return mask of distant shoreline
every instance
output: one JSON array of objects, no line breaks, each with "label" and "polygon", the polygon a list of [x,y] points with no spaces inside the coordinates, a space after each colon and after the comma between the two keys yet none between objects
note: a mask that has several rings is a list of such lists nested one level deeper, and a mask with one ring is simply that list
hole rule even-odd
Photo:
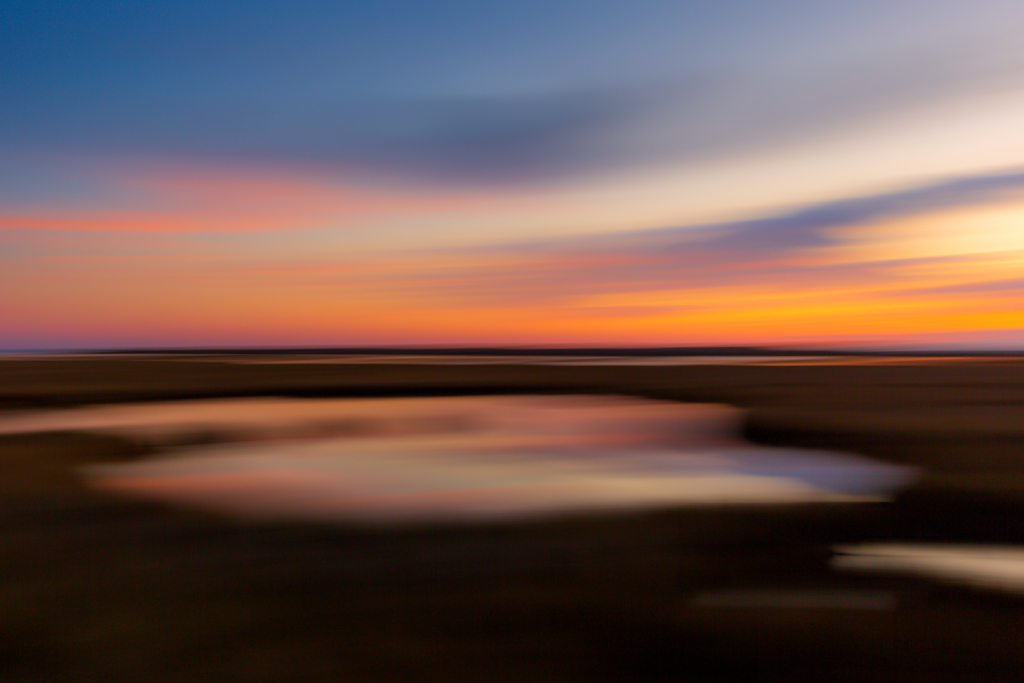
[{"label": "distant shoreline", "polygon": [[440,357],[463,356],[506,357],[668,357],[717,356],[726,357],[759,356],[787,357],[804,356],[837,357],[899,357],[922,358],[949,357],[965,358],[976,357],[1024,357],[1024,350],[980,350],[964,349],[876,350],[837,348],[787,348],[744,346],[626,347],[561,347],[467,346],[445,347],[420,346],[414,347],[389,346],[369,347],[226,347],[176,347],[42,350],[28,349],[0,351],[0,356],[278,356],[286,355],[303,356],[405,356]]}]

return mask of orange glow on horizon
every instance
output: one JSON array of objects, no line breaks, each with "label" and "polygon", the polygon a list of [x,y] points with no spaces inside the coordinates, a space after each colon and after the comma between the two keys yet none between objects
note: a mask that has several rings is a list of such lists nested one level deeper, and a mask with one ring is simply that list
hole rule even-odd
[{"label": "orange glow on horizon", "polygon": [[[761,251],[727,238],[730,228],[703,227],[691,236],[683,227],[660,249],[660,233],[627,231],[532,241],[498,233],[489,247],[410,247],[351,219],[372,213],[383,216],[453,211],[487,206],[494,196],[361,193],[320,183],[252,174],[140,174],[134,185],[170,194],[174,210],[26,212],[0,214],[0,230],[11,230],[26,255],[0,269],[0,287],[20,295],[0,304],[5,333],[12,338],[139,339],[145,343],[254,345],[477,344],[764,344],[806,339],[908,339],[930,334],[965,333],[982,338],[996,330],[1024,330],[1020,281],[1024,282],[1024,206],[1006,201],[900,217],[826,232],[830,241],[789,236]],[[529,228],[537,219],[524,204],[522,214],[508,215]],[[349,235],[367,237],[360,247]]]}]

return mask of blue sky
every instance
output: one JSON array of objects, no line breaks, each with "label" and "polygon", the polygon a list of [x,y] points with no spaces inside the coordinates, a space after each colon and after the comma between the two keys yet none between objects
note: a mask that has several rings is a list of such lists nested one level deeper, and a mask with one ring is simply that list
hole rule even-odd
[{"label": "blue sky", "polygon": [[[978,303],[973,317],[959,298],[943,319],[940,298],[912,303],[920,333],[886,323],[888,306],[879,304],[879,324],[843,326],[838,316],[817,332],[801,297],[826,295],[838,275],[873,292],[893,285],[891,261],[960,257],[961,270],[905,266],[899,281],[916,278],[919,291],[990,291],[992,282],[1012,282],[1022,246],[1015,239],[1019,174],[1024,167],[1024,7],[1012,0],[781,1],[315,2],[91,2],[7,1],[0,31],[0,254],[11,266],[0,282],[8,292],[31,292],[0,302],[11,344],[96,345],[173,341],[188,344],[466,342],[796,342],[822,338],[872,342],[951,335],[959,339],[1015,338],[1011,304]],[[748,305],[727,322],[688,316],[679,303],[729,280],[768,287],[786,267],[802,286],[776,302],[778,334]],[[553,265],[567,254],[615,253],[619,263],[644,250],[656,234],[685,235],[679,263],[710,263],[700,281],[660,269]],[[250,273],[331,269],[362,275],[323,294],[276,281],[241,307]],[[137,320],[136,302],[124,300],[125,285],[162,302],[179,289],[177,326]],[[96,323],[51,324],[66,310],[68,288],[91,291]],[[560,288],[558,310],[545,310],[531,293],[540,285]],[[569,291],[621,295],[614,304],[573,299]],[[306,311],[292,336],[276,334],[295,309]],[[189,303],[206,296],[214,301],[206,317],[191,315]],[[138,272],[133,264],[158,255],[165,270]],[[229,324],[215,314],[218,306],[250,311]],[[868,212],[842,229],[834,212]],[[208,272],[215,260],[221,270],[200,285],[187,273]],[[374,302],[376,315],[351,303],[356,292]],[[511,299],[534,308],[502,309]],[[423,282],[450,282],[434,291]]]}]

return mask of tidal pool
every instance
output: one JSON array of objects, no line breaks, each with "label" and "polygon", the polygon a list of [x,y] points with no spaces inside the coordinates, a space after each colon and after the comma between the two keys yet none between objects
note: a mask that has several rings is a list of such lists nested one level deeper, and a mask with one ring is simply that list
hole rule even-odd
[{"label": "tidal pool", "polygon": [[725,405],[676,403],[608,396],[495,396],[483,397],[375,399],[231,399],[102,406],[15,415],[0,420],[0,433],[64,430],[87,430],[128,436],[164,446],[162,455],[141,461],[90,466],[81,471],[93,487],[248,516],[397,523],[421,520],[465,520],[542,515],[555,513],[720,504],[766,504],[881,500],[914,477],[914,470],[847,454],[756,446],[738,437],[742,411]]},{"label": "tidal pool", "polygon": [[836,547],[837,555],[832,562],[833,566],[843,570],[914,574],[953,583],[960,583],[982,588],[995,589],[1017,594],[1024,594],[1024,547],[944,544],[913,544],[887,543]]}]

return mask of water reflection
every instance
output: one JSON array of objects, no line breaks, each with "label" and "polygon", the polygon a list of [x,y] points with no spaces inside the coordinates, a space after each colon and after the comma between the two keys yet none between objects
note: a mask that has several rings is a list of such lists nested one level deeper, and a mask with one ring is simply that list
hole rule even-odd
[{"label": "water reflection", "polygon": [[907,573],[985,588],[992,588],[1017,593],[1024,593],[1024,548],[988,546],[899,544],[895,543],[838,547],[838,554],[833,560],[833,565],[841,569],[861,571]]},{"label": "water reflection", "polygon": [[10,417],[0,423],[0,432],[85,429],[143,438],[167,447],[164,456],[140,462],[89,467],[86,472],[94,486],[247,515],[382,521],[489,518],[573,511],[713,504],[875,500],[908,481],[911,470],[844,454],[753,446],[737,437],[742,412],[728,406],[589,396],[501,396],[495,397],[350,400],[244,399],[92,407]]}]

